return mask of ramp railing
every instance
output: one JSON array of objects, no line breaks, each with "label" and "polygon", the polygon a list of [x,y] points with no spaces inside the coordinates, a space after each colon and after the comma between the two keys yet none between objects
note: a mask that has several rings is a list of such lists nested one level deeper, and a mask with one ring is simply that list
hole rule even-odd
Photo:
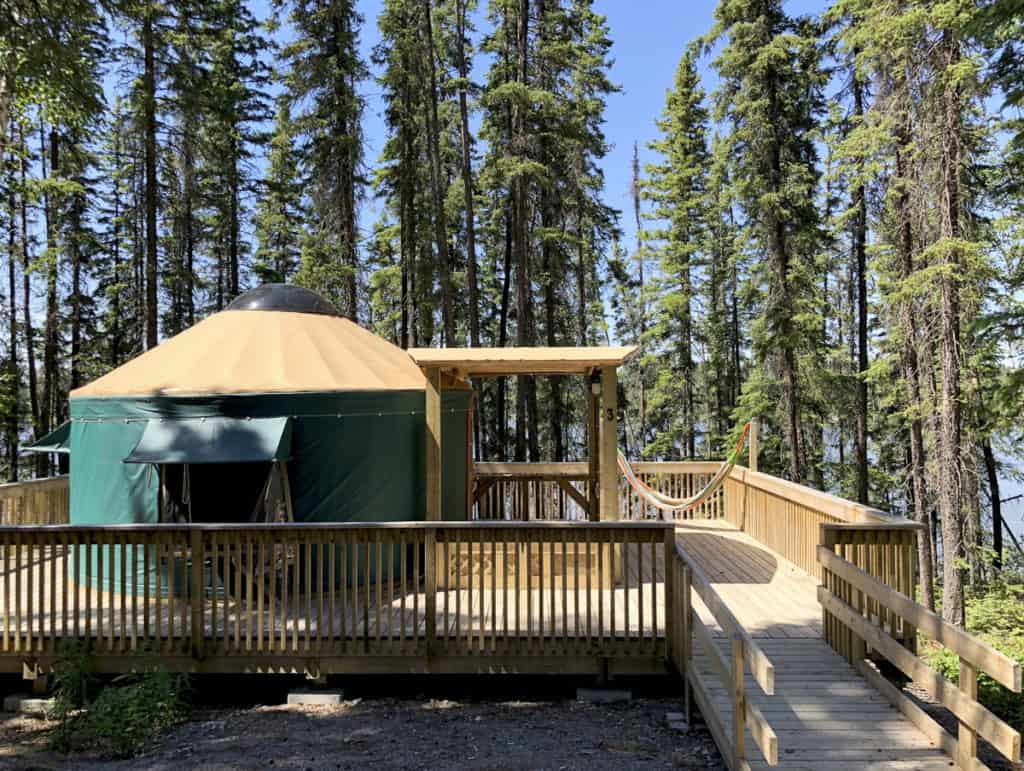
[{"label": "ramp railing", "polygon": [[[747,669],[765,696],[773,696],[775,688],[775,668],[771,661],[735,617],[704,574],[683,548],[677,544],[670,566],[672,593],[670,608],[669,658],[684,677],[686,707],[690,709],[691,697],[695,699],[729,768],[734,771],[745,768],[747,764],[746,732],[748,728],[765,761],[772,766],[778,763],[778,740],[775,732],[760,709],[747,697],[746,676]],[[730,722],[726,724],[713,701],[713,684],[697,666],[694,657],[695,641],[728,697],[732,713]],[[729,642],[728,654],[723,653],[709,628],[694,607],[694,598],[699,598]]]},{"label": "ramp railing", "polygon": [[[880,692],[963,769],[985,768],[977,758],[977,741],[980,736],[1014,764],[1021,761],[1021,735],[977,701],[977,677],[982,671],[1010,690],[1020,694],[1023,682],[1020,664],[959,627],[953,626],[914,600],[912,575],[913,539],[916,526],[822,526],[822,544],[816,549],[823,576],[817,595],[823,611],[826,641],[850,662]],[[884,658],[957,716],[959,734],[954,738],[915,702],[881,675],[867,658]],[[916,634],[919,630],[960,657],[958,683],[952,683],[916,656]]]}]

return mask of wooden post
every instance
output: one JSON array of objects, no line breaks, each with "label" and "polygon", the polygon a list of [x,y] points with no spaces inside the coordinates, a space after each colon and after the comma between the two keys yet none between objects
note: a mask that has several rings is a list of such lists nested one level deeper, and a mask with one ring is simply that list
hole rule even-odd
[{"label": "wooden post", "polygon": [[679,616],[675,598],[675,567],[676,563],[675,554],[675,528],[666,528],[664,536],[664,554],[663,561],[664,587],[664,599],[663,606],[665,610],[666,657],[670,662],[673,657],[674,649],[678,644]]},{"label": "wooden post", "polygon": [[744,658],[744,646],[742,638],[734,636],[731,642],[732,651],[733,699],[733,769],[739,769],[743,767],[745,758],[746,704],[744,678],[745,663]]},{"label": "wooden post", "polygon": [[426,477],[426,520],[431,521],[441,520],[442,500],[441,469],[442,427],[441,404],[441,371],[437,368],[429,368],[425,372],[427,382],[425,392],[426,430],[426,451],[425,455]]},{"label": "wooden post", "polygon": [[[424,565],[425,601],[424,605],[425,619],[426,652],[428,659],[435,654],[436,646],[436,628],[437,614],[436,610],[437,588],[437,568],[438,546],[436,540],[436,531],[435,527],[430,527],[425,533]],[[443,567],[447,572],[447,564]]]},{"label": "wooden post", "polygon": [[758,443],[759,433],[759,422],[755,420],[751,422],[750,431],[748,437],[749,459],[748,467],[751,471],[758,472],[758,457],[759,447]]},{"label": "wooden post", "polygon": [[[977,755],[977,732],[972,729],[961,721],[958,728],[957,763],[963,769],[974,769]],[[959,689],[964,695],[973,700],[977,700],[977,670],[971,663],[962,657],[959,658],[959,676],[958,685]]]},{"label": "wooden post", "polygon": [[588,380],[586,384],[587,392],[587,415],[588,461],[588,499],[590,508],[588,520],[598,522],[600,493],[599,486],[600,470],[599,466],[600,430],[600,409],[599,404],[600,380]]},{"label": "wooden post", "polygon": [[203,569],[205,558],[202,531],[197,528],[193,527],[190,533],[190,555],[191,567],[189,585],[189,598],[191,614],[191,653],[193,658],[202,658],[204,631],[203,602],[205,594],[205,588],[203,584]]},{"label": "wooden post", "polygon": [[680,590],[682,594],[683,621],[682,628],[682,651],[684,686],[684,707],[687,723],[692,723],[692,699],[689,675],[692,664],[692,636],[693,630],[691,588],[691,574],[689,564],[684,564],[682,570],[682,585]]},{"label": "wooden post", "polygon": [[617,490],[618,486],[617,453],[618,431],[617,374],[615,366],[608,366],[601,370],[601,404],[600,427],[599,467],[600,482],[600,520],[605,521],[614,521],[619,519]]}]

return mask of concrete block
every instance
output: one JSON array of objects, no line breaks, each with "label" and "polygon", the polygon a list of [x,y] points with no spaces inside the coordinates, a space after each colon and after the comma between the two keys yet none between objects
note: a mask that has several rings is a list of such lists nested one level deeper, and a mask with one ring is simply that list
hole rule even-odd
[{"label": "concrete block", "polygon": [[632,696],[631,691],[627,690],[615,689],[579,688],[577,691],[577,700],[582,702],[597,703],[612,703],[627,702],[631,700]]},{"label": "concrete block", "polygon": [[318,706],[336,706],[341,704],[344,698],[344,693],[340,690],[315,689],[315,690],[306,689],[289,692],[287,699],[287,705]]},{"label": "concrete block", "polygon": [[3,701],[3,710],[7,712],[15,712],[23,714],[38,716],[43,716],[49,712],[53,707],[53,699],[47,698],[42,698],[25,694],[13,694],[5,697]]}]

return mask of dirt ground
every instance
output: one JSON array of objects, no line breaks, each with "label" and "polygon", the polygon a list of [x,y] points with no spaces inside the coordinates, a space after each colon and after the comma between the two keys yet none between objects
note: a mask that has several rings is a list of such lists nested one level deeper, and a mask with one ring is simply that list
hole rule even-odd
[{"label": "dirt ground", "polygon": [[49,722],[0,712],[0,769],[32,770],[70,768],[83,771],[125,769],[225,771],[229,769],[347,769],[351,768],[458,769],[720,769],[725,768],[706,728],[698,721],[685,732],[668,726],[665,713],[680,711],[678,699],[639,699],[619,704],[592,704],[573,701],[458,701],[434,699],[353,699],[335,707],[262,706],[196,709],[191,720],[171,731],[143,755],[130,761],[105,761],[100,758],[54,754],[48,747]]}]

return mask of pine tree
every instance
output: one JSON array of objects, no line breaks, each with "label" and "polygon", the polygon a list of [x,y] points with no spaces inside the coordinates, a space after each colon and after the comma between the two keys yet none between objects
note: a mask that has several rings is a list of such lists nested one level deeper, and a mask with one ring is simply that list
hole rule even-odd
[{"label": "pine tree", "polygon": [[310,0],[290,0],[287,4],[297,37],[281,51],[289,67],[284,80],[292,108],[296,135],[308,174],[311,229],[303,246],[302,261],[296,280],[331,297],[348,317],[357,321],[359,314],[359,255],[358,208],[363,186],[363,138],[362,125],[363,101],[357,86],[367,75],[358,50],[358,32],[362,20],[351,0],[324,5]]},{"label": "pine tree", "polygon": [[786,17],[779,0],[762,3],[751,0],[719,4],[709,42],[725,40],[724,48],[714,63],[721,81],[715,95],[716,118],[730,125],[729,141],[737,163],[733,177],[738,199],[751,222],[753,245],[766,258],[752,279],[759,294],[759,316],[751,330],[759,371],[748,381],[743,400],[745,417],[766,416],[770,406],[785,442],[774,446],[794,482],[804,480],[808,463],[803,421],[808,380],[813,374],[813,367],[800,368],[800,358],[810,355],[812,363],[818,327],[812,262],[820,247],[820,219],[814,203],[819,173],[813,131],[820,111],[824,77],[820,64],[816,31],[811,21]]},{"label": "pine tree", "polygon": [[[659,265],[655,322],[651,335],[653,345],[648,357],[660,365],[657,383],[651,398],[651,406],[658,432],[650,450],[659,457],[696,457],[697,429],[693,307],[695,265],[708,240],[707,196],[709,157],[707,134],[708,115],[696,67],[697,51],[690,46],[677,66],[673,89],[667,93],[665,107],[657,125],[662,137],[649,146],[662,157],[661,162],[647,165],[644,195],[653,207],[649,216],[651,227],[645,236]],[[713,278],[717,284],[721,277],[716,274]]]},{"label": "pine tree", "polygon": [[254,219],[257,248],[254,256],[253,271],[260,282],[288,282],[298,268],[304,236],[304,222],[305,212],[303,207],[301,173],[298,156],[294,143],[293,128],[286,100],[280,98],[268,153],[268,163]]}]

